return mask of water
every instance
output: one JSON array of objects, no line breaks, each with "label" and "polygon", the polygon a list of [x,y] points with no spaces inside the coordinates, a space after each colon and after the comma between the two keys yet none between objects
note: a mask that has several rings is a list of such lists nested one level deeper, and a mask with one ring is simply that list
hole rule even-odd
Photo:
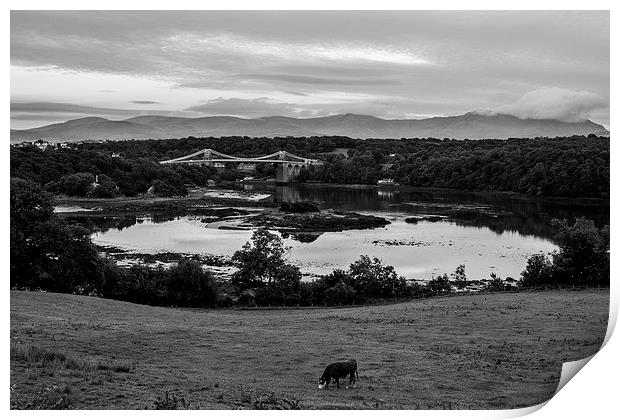
[{"label": "water", "polygon": [[[345,268],[362,254],[379,257],[386,263],[394,266],[398,273],[408,278],[427,279],[445,272],[452,273],[459,264],[465,264],[468,277],[473,279],[488,278],[490,273],[518,278],[531,254],[539,252],[548,253],[558,249],[552,241],[553,234],[549,223],[552,218],[570,218],[584,216],[593,219],[599,224],[609,223],[609,208],[607,203],[581,203],[573,201],[539,200],[501,194],[482,194],[444,191],[424,191],[401,188],[382,189],[308,185],[279,187],[253,184],[242,187],[254,193],[271,194],[279,201],[305,200],[318,202],[324,207],[377,215],[388,219],[392,223],[384,228],[323,233],[317,238],[307,238],[302,242],[285,234],[284,242],[290,249],[287,256],[292,263],[299,265],[305,274],[325,274],[337,268]],[[187,216],[167,219],[139,218],[118,228],[102,229],[92,235],[97,244],[114,246],[133,251],[151,253],[169,251],[230,256],[251,238],[252,231],[222,230],[218,228],[223,222],[203,223],[199,218]],[[454,207],[478,210],[483,215],[468,220],[407,223],[403,220],[407,217],[442,214]]]}]

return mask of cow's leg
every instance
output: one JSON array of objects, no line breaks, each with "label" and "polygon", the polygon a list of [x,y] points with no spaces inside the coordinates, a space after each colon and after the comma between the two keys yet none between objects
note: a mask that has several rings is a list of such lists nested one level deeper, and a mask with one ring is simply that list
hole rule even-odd
[{"label": "cow's leg", "polygon": [[352,383],[356,383],[355,382],[354,372],[352,371],[349,376],[349,385],[354,384]]},{"label": "cow's leg", "polygon": [[338,389],[339,387],[339,379],[340,378],[336,377],[336,383]]},{"label": "cow's leg", "polygon": [[330,382],[331,382],[331,378],[329,377],[327,377],[325,384],[324,389],[327,389]]}]

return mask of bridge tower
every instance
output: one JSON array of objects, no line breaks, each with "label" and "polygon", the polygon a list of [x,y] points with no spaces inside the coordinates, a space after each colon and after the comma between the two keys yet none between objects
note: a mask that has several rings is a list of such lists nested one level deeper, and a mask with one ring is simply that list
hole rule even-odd
[{"label": "bridge tower", "polygon": [[299,174],[302,168],[306,166],[305,164],[301,163],[294,163],[290,162],[288,163],[278,163],[276,170],[276,184],[285,184],[290,182],[294,180]]}]

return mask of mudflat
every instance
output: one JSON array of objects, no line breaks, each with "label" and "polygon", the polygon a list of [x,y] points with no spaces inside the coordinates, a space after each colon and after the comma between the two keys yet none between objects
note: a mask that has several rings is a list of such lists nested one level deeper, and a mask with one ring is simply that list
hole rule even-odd
[{"label": "mudflat", "polygon": [[[179,407],[211,409],[256,408],[282,408],[487,409],[525,408],[551,398],[559,381],[562,362],[584,358],[599,350],[606,332],[609,303],[609,289],[596,290],[504,293],[442,297],[381,306],[268,310],[200,310],[153,307],[91,297],[37,292],[11,291],[11,349],[11,408],[154,408],[168,403]],[[318,389],[317,380],[327,364],[348,358],[357,359],[359,379],[355,388]],[[49,405],[59,398],[63,401],[60,406]]]}]

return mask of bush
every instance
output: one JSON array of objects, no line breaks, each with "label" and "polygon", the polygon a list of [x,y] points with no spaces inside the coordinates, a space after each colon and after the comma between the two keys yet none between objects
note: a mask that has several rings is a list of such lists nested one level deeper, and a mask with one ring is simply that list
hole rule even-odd
[{"label": "bush", "polygon": [[459,288],[463,288],[467,286],[467,280],[465,272],[465,266],[466,265],[462,264],[457,267],[455,272],[454,275],[454,285]]},{"label": "bush", "polygon": [[60,180],[57,190],[61,193],[73,196],[86,196],[90,192],[93,187],[93,184],[95,180],[95,176],[89,172],[81,172],[63,176]]},{"label": "bush", "polygon": [[332,273],[325,275],[311,283],[312,299],[313,303],[317,305],[325,305],[325,294],[328,289],[333,287],[337,284],[341,283],[348,284],[352,284],[352,280],[347,272],[336,268]]},{"label": "bush", "polygon": [[528,260],[526,268],[521,274],[519,285],[523,287],[592,286],[608,286],[610,273],[609,244],[609,226],[598,229],[592,220],[577,218],[574,224],[570,225],[567,220],[552,220],[552,225],[558,230],[555,239],[560,248],[558,252],[553,252],[551,261],[542,254],[533,255]]},{"label": "bush", "polygon": [[217,307],[224,308],[228,308],[233,306],[234,302],[234,301],[233,297],[229,294],[225,293],[222,293],[217,295]]},{"label": "bush", "polygon": [[153,192],[156,196],[163,197],[185,196],[187,194],[187,190],[183,185],[175,186],[165,181],[159,179],[155,179],[152,184],[153,188]]},{"label": "bush", "polygon": [[324,305],[334,306],[351,305],[355,303],[355,298],[357,294],[354,288],[342,282],[340,282],[334,286],[329,288],[325,291],[324,298]]},{"label": "bush", "polygon": [[610,274],[609,243],[609,225],[599,229],[595,226],[593,221],[583,218],[577,218],[573,225],[569,224],[567,220],[559,220],[555,219],[551,222],[558,230],[555,240],[560,247],[560,251],[553,254],[553,275],[555,284],[585,286],[608,286]]},{"label": "bush", "polygon": [[154,406],[155,410],[187,410],[191,409],[191,403],[183,397],[178,397],[173,393],[169,393],[169,391],[165,391],[164,397],[157,397],[154,402]]},{"label": "bush", "polygon": [[260,306],[296,306],[300,304],[301,295],[300,294],[300,284],[301,274],[297,266],[285,264],[275,271],[273,280],[267,284],[256,289],[256,304]]},{"label": "bush", "polygon": [[87,293],[91,292],[99,277],[99,259],[96,251],[91,242],[88,230],[77,226],[70,226],[54,215],[52,199],[39,185],[20,179],[12,178],[10,196],[10,245],[11,287],[29,288],[68,293],[83,291]]},{"label": "bush", "polygon": [[197,306],[201,307],[210,306],[214,306],[217,300],[217,288],[210,272],[204,272],[199,262],[187,259],[181,259],[177,265],[167,270],[166,275],[166,279],[167,299],[169,303],[184,306]]},{"label": "bush", "polygon": [[419,298],[427,296],[429,292],[426,286],[416,281],[412,281],[407,284],[407,295],[405,296],[412,298]]},{"label": "bush", "polygon": [[495,273],[491,273],[490,275],[491,279],[485,286],[485,290],[492,291],[503,291],[506,289],[506,285],[503,279]]},{"label": "bush", "polygon": [[553,266],[550,260],[543,254],[539,253],[531,256],[528,260],[525,270],[521,274],[521,278],[519,282],[519,286],[528,288],[533,287],[539,287],[545,285],[553,285]]},{"label": "bush", "polygon": [[385,265],[376,257],[372,259],[364,255],[350,265],[346,282],[355,289],[358,295],[363,298],[385,298],[402,297],[406,295],[407,289],[406,281],[403,277],[399,277],[392,266]]},{"label": "bush", "polygon": [[444,274],[437,277],[433,277],[427,284],[427,288],[432,295],[441,295],[448,294],[452,292],[452,286],[450,282],[447,274]]}]

